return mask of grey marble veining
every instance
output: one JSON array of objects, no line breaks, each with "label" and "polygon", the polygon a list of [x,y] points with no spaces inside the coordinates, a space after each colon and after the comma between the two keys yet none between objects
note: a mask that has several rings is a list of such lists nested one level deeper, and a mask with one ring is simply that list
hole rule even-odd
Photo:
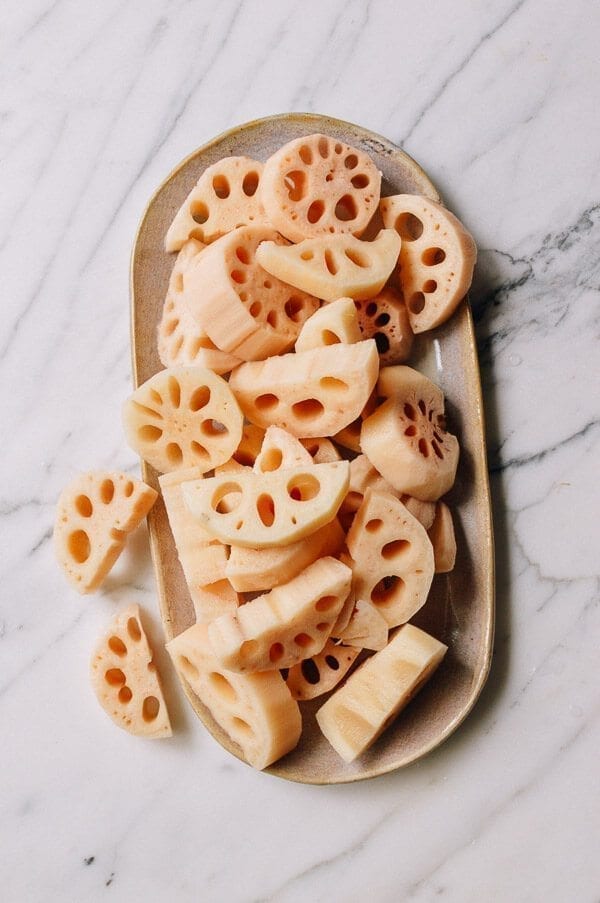
[{"label": "grey marble veining", "polygon": [[[598,511],[600,219],[599,8],[587,0],[465,0],[412,5],[383,0],[310,3],[228,0],[79,3],[74,0],[26,0],[3,5],[0,35],[0,211],[2,435],[0,663],[0,897],[7,903],[114,900],[189,901],[405,901],[592,903],[600,899],[598,745],[600,740]],[[75,470],[99,465],[137,471],[137,461],[122,440],[119,405],[130,389],[128,267],[132,238],[147,198],[170,169],[201,142],[236,123],[285,110],[317,111],[356,121],[398,142],[425,167],[448,203],[473,231],[480,249],[473,299],[485,396],[497,548],[498,623],[493,671],[476,710],[450,740],[420,764],[370,783],[328,789],[289,784],[238,766],[202,731],[171,682],[177,738],[169,743],[139,744],[109,726],[86,682],[89,651],[109,616],[126,601],[138,601],[153,615],[152,634],[160,637],[146,535],[137,533],[99,596],[81,599],[69,590],[53,562],[51,535],[54,502]]]}]

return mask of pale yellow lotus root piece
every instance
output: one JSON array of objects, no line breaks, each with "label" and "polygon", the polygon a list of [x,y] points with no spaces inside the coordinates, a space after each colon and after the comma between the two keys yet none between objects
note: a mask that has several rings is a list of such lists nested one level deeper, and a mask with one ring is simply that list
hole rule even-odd
[{"label": "pale yellow lotus root piece", "polygon": [[310,565],[292,580],[241,606],[235,614],[226,614],[216,619],[209,625],[208,632],[211,647],[224,668],[239,672],[251,672],[290,667],[319,652],[323,648],[350,589],[352,571],[333,557],[324,557]]},{"label": "pale yellow lotus root piece", "polygon": [[417,693],[434,672],[444,657],[448,647],[420,629],[408,624],[398,629],[386,647],[364,662],[324,704],[317,713],[316,718],[322,732],[344,761],[351,762],[368,749]]},{"label": "pale yellow lotus root piece", "polygon": [[241,438],[243,418],[238,405],[226,381],[208,369],[197,367],[177,367],[160,371],[140,386],[125,403],[123,409],[123,423],[127,442],[147,462],[161,473],[196,466],[205,472],[227,461],[238,447]]},{"label": "pale yellow lotus root piece", "polygon": [[203,366],[220,374],[230,372],[242,360],[218,349],[198,324],[188,307],[183,296],[183,275],[197,255],[205,247],[202,243],[192,239],[184,244],[177,258],[172,272],[160,322],[157,330],[158,350],[159,358],[165,367],[180,365],[194,365]]},{"label": "pale yellow lotus root piece", "polygon": [[442,502],[438,502],[435,511],[435,518],[428,532],[434,551],[435,573],[447,573],[453,570],[455,565],[457,548],[452,515],[447,505]]},{"label": "pale yellow lotus root piece", "polygon": [[311,456],[315,464],[324,463],[328,463],[334,461],[341,460],[341,455],[336,447],[329,439],[320,437],[299,439]]},{"label": "pale yellow lotus root piece", "polygon": [[320,557],[337,554],[345,543],[345,534],[338,520],[334,519],[299,541],[279,548],[256,549],[232,546],[226,568],[226,575],[232,586],[237,592],[248,592],[263,591],[287,582]]},{"label": "pale yellow lotus root piece", "polygon": [[198,239],[207,244],[241,225],[268,225],[258,191],[263,169],[262,163],[243,156],[225,157],[207,168],[186,198],[170,226],[165,239],[165,248],[167,252],[178,251],[189,238]]},{"label": "pale yellow lotus root piece", "polygon": [[265,433],[260,453],[257,457],[253,468],[256,473],[262,473],[288,469],[292,467],[310,465],[314,462],[311,456],[298,439],[285,430],[275,426],[269,426]]},{"label": "pale yellow lotus root piece", "polygon": [[90,663],[90,673],[92,685],[99,703],[116,725],[132,734],[151,739],[172,736],[170,721],[152,651],[140,620],[139,605],[130,605],[113,619],[109,629],[96,645]]},{"label": "pale yellow lotus root piece", "polygon": [[359,416],[367,401],[376,382],[378,371],[378,357],[374,341],[370,340],[350,346],[340,344],[299,353],[272,357],[264,361],[244,363],[231,374],[229,384],[247,418],[260,426],[277,425],[299,438],[325,437],[333,435]]},{"label": "pale yellow lotus root piece", "polygon": [[350,233],[358,236],[362,234],[376,210],[380,195],[381,175],[369,155],[335,139],[321,134],[313,134],[288,142],[271,156],[265,164],[259,192],[270,222],[282,234],[294,242],[335,233]]},{"label": "pale yellow lotus root piece", "polygon": [[350,235],[335,235],[313,239],[307,239],[296,245],[287,246],[267,239],[260,244],[256,256],[259,263],[266,271],[295,287],[325,301],[331,301],[344,296],[357,300],[372,298],[380,292],[395,266],[400,252],[400,238],[394,230],[386,228],[371,242],[362,241]]},{"label": "pale yellow lotus root piece", "polygon": [[192,596],[192,600],[197,623],[208,623],[224,613],[233,612],[244,602],[243,597],[235,591],[228,579],[223,579],[204,586],[197,586]]},{"label": "pale yellow lotus root piece", "polygon": [[358,599],[356,603],[348,625],[340,634],[339,638],[345,645],[362,649],[377,651],[384,648],[388,640],[389,627],[386,620],[372,603]]},{"label": "pale yellow lotus root piece", "polygon": [[365,404],[358,417],[337,433],[333,437],[336,443],[352,450],[356,452],[360,452],[360,437],[363,421],[373,413],[377,406],[377,397],[375,392],[372,392]]},{"label": "pale yellow lotus root piece", "polygon": [[371,300],[356,301],[357,318],[362,338],[374,338],[378,349],[382,365],[398,364],[408,359],[413,343],[413,336],[404,302],[392,288],[385,288]]},{"label": "pale yellow lotus root piece", "polygon": [[297,746],[302,728],[302,721],[299,707],[279,673],[275,671],[242,675],[226,671],[215,657],[208,640],[208,629],[206,624],[196,624],[169,642],[166,647],[178,672],[185,680],[215,720],[233,742],[238,745],[245,760],[254,768],[263,769]]},{"label": "pale yellow lotus root piece", "polygon": [[329,639],[321,651],[317,654],[304,660],[290,669],[286,678],[286,682],[294,698],[301,701],[312,699],[329,692],[342,681],[360,653],[360,649],[341,645]]},{"label": "pale yellow lotus root piece", "polygon": [[372,602],[391,627],[405,623],[425,604],[434,574],[434,561],[432,545],[424,528],[394,496],[368,489],[361,507],[357,513],[347,536],[347,546],[353,561],[353,588],[356,598]]},{"label": "pale yellow lotus root piece", "polygon": [[396,230],[403,241],[399,261],[399,280],[407,307],[409,320],[414,333],[420,333],[438,326],[450,317],[470,287],[477,255],[476,245],[472,237],[456,217],[441,205],[427,198],[416,195],[398,195],[382,199],[380,207],[385,226]]},{"label": "pale yellow lotus root piece", "polygon": [[438,387],[421,375],[419,380],[408,379],[406,392],[399,389],[363,422],[361,433],[361,448],[379,472],[401,493],[406,493],[424,501],[435,501],[449,490],[454,482],[458,463],[459,445],[456,437],[446,431],[445,425],[443,396]]},{"label": "pale yellow lotus root piece", "polygon": [[247,470],[183,484],[184,500],[189,509],[211,534],[229,544],[257,549],[283,546],[298,541],[334,519],[347,489],[349,476],[349,462],[342,461],[259,474]]},{"label": "pale yellow lotus root piece", "polygon": [[128,534],[135,530],[155,502],[157,494],[153,488],[120,472],[112,471],[93,471],[77,475],[63,491],[58,501],[54,529],[54,546],[57,559],[70,583],[81,594],[93,592],[100,586],[124,548]]},{"label": "pale yellow lotus root piece", "polygon": [[422,373],[414,368],[405,365],[381,366],[376,388],[376,397],[382,400],[403,396],[410,390],[425,393],[435,400],[436,406],[443,408],[444,404],[444,396],[442,390]]},{"label": "pale yellow lotus root piece", "polygon": [[285,241],[270,228],[241,227],[220,238],[198,256],[194,264],[184,272],[184,299],[197,322],[218,348],[245,360],[256,360],[285,351],[293,346],[305,321],[320,305],[317,299],[286,284],[264,270],[257,260],[256,250],[260,242],[271,239],[276,245]]},{"label": "pale yellow lotus root piece", "polygon": [[355,303],[351,298],[341,298],[323,306],[314,313],[304,324],[296,342],[295,348],[296,352],[308,351],[312,348],[328,346],[334,344],[352,344],[362,340]]},{"label": "pale yellow lotus root piece", "polygon": [[265,433],[264,429],[251,423],[244,423],[242,430],[242,436],[239,444],[237,448],[233,453],[232,460],[240,465],[249,467],[253,467],[257,457],[260,453]]}]

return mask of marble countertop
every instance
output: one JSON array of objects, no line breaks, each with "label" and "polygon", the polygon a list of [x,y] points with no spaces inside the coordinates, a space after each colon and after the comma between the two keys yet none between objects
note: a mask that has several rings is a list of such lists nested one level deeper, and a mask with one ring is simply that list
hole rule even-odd
[{"label": "marble countertop", "polygon": [[[600,229],[599,8],[588,0],[462,0],[416,4],[354,0],[303,4],[277,0],[230,0],[79,3],[74,0],[24,0],[4,5],[0,45],[0,213],[2,429],[0,667],[0,871],[3,903],[116,900],[130,903],[359,901],[593,903],[600,898],[598,747],[600,739],[598,560],[598,313]],[[119,411],[130,387],[128,267],[133,235],[149,195],[177,162],[209,137],[245,120],[290,110],[314,111],[348,119],[384,134],[416,157],[475,236],[481,251],[473,295],[485,395],[497,552],[497,629],[493,670],[477,707],[451,739],[421,763],[372,782],[327,788],[291,784],[240,766],[208,736],[172,684],[177,732],[172,742],[142,743],[111,727],[91,695],[87,677],[89,652],[110,615],[127,601],[139,601],[153,616],[153,637],[161,637],[146,534],[138,532],[100,595],[81,598],[69,589],[53,561],[51,530],[56,497],[75,471],[99,465],[137,471],[137,460],[123,442]]]}]

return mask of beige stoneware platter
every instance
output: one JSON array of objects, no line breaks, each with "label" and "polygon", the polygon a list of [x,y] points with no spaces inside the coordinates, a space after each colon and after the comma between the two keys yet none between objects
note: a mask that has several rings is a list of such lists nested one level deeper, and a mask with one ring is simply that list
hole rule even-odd
[{"label": "beige stoneware platter", "polygon": [[[304,734],[295,750],[266,770],[272,774],[298,782],[322,784],[349,782],[377,776],[414,762],[443,742],[469,714],[486,680],[491,661],[494,621],[494,558],[481,391],[472,317],[466,300],[446,324],[416,338],[410,362],[440,385],[446,395],[448,423],[462,445],[456,483],[448,498],[454,514],[458,548],[456,567],[450,574],[435,576],[428,602],[412,621],[449,646],[449,651],[432,679],[370,750],[351,764],[345,764],[321,734],[313,715],[325,697],[303,704]],[[164,236],[178,208],[204,169],[227,155],[244,155],[264,161],[285,142],[318,131],[367,151],[383,174],[382,196],[403,193],[422,194],[439,201],[439,194],[423,170],[403,151],[383,137],[347,122],[311,114],[285,114],[251,122],[226,132],[192,153],[169,175],[150,200],[136,236],[131,265],[132,356],[134,381],[136,387],[162,368],[156,349],[156,333],[174,256],[164,252]],[[148,518],[162,619],[167,641],[194,623],[194,613],[163,506],[159,498]],[[184,681],[185,691],[195,712],[219,743],[240,758],[240,753]],[[143,478],[158,490],[157,474],[150,466],[142,463]]]}]

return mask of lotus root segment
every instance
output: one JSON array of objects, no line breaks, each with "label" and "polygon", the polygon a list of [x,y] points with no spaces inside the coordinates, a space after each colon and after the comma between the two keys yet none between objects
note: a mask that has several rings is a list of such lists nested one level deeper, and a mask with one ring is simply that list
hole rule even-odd
[{"label": "lotus root segment", "polygon": [[266,162],[259,190],[259,194],[270,222],[280,233],[293,242],[334,233],[347,233],[357,236],[362,234],[376,210],[380,195],[381,175],[369,155],[342,142],[321,134],[315,134],[293,140],[278,150]]},{"label": "lotus root segment", "polygon": [[125,473],[110,471],[93,471],[77,475],[62,492],[58,502],[54,530],[54,546],[57,559],[69,581],[76,590],[83,594],[92,592],[99,587],[123,550],[128,534],[136,528],[149,511],[157,497],[156,491],[141,481],[135,480]]},{"label": "lotus root segment", "polygon": [[452,516],[451,512],[447,505],[438,500],[435,509],[435,517],[428,531],[429,536],[433,546],[436,573],[448,573],[454,569],[456,559],[457,547]]},{"label": "lotus root segment", "polygon": [[272,230],[264,227],[241,227],[220,238],[198,256],[194,264],[183,273],[184,297],[189,309],[200,326],[218,348],[245,360],[261,359],[269,355],[278,354],[292,347],[305,321],[320,305],[316,298],[283,282],[263,269],[256,257],[257,246],[264,241],[272,241],[277,247],[285,241]]},{"label": "lotus root segment", "polygon": [[382,365],[398,364],[408,359],[412,348],[413,336],[406,308],[401,297],[392,288],[384,288],[378,295],[368,301],[356,301],[356,306],[360,331],[363,338],[374,338],[378,349]]},{"label": "lotus root segment", "polygon": [[265,433],[260,453],[256,459],[253,470],[258,473],[272,472],[280,469],[284,470],[297,466],[311,465],[314,460],[298,439],[280,427],[270,426]]},{"label": "lotus root segment", "polygon": [[257,161],[241,156],[225,157],[206,169],[179,209],[166,235],[165,248],[168,252],[180,250],[187,239],[194,238],[208,244],[240,225],[268,225],[258,190],[264,166]]},{"label": "lotus root segment", "polygon": [[477,254],[474,240],[457,218],[441,205],[427,198],[416,195],[399,195],[382,199],[380,207],[385,227],[396,229],[402,240],[399,262],[399,281],[407,307],[413,333],[420,333],[438,326],[450,317],[470,287]]},{"label": "lotus root segment", "polygon": [[327,463],[332,461],[341,460],[341,456],[339,451],[330,440],[322,437],[315,437],[313,438],[305,438],[300,440],[311,456],[315,464],[320,463]]},{"label": "lotus root segment", "polygon": [[301,352],[317,347],[323,347],[335,344],[353,344],[361,340],[362,336],[360,331],[355,303],[351,298],[340,298],[335,301],[324,305],[311,316],[304,324],[295,345],[296,352]]},{"label": "lotus root segment", "polygon": [[356,602],[349,623],[341,633],[339,639],[349,646],[376,651],[383,649],[388,640],[389,625],[373,603],[358,598]]},{"label": "lotus root segment", "polygon": [[140,386],[124,404],[123,421],[126,439],[131,447],[161,474],[182,468],[199,467],[205,472],[230,459],[241,439],[243,416],[227,382],[210,370],[199,367],[177,367],[160,371]]},{"label": "lotus root segment", "polygon": [[286,682],[294,698],[300,701],[312,699],[329,692],[341,682],[360,653],[360,649],[341,645],[329,638],[322,650],[318,653],[290,668],[286,678]]},{"label": "lotus root segment", "polygon": [[153,655],[141,622],[139,607],[131,604],[113,619],[109,629],[96,645],[90,664],[91,682],[99,703],[116,725],[134,735],[152,739],[170,737],[172,732],[158,672],[153,660]]}]

